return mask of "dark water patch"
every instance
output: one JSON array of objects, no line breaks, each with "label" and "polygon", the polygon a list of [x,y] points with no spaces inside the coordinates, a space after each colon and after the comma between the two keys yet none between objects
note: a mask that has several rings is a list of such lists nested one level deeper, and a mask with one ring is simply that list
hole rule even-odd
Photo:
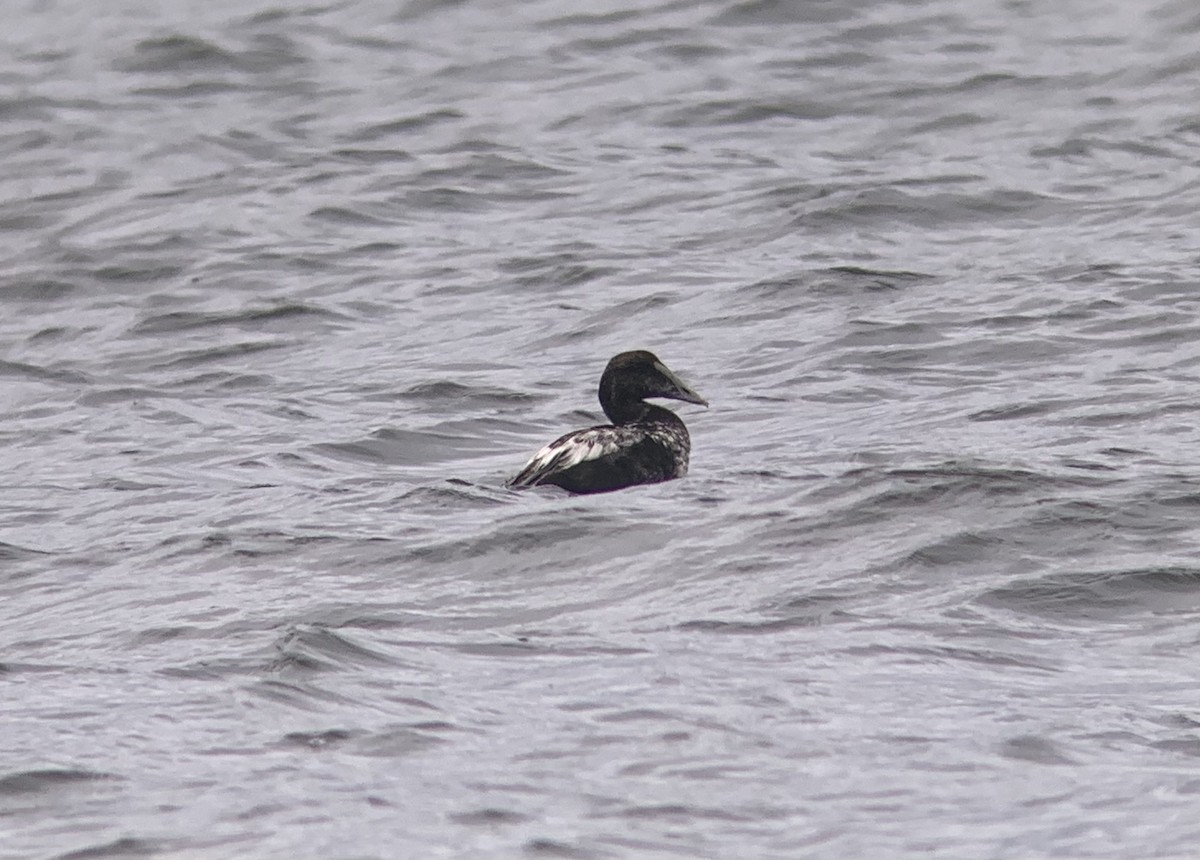
[{"label": "dark water patch", "polygon": [[100,407],[107,406],[117,403],[127,403],[153,400],[165,397],[163,392],[146,388],[121,386],[123,387],[94,387],[80,395],[75,401],[78,405],[88,407]]},{"label": "dark water patch", "polygon": [[404,215],[390,204],[370,203],[365,202],[335,206],[319,206],[310,213],[310,217],[342,226],[358,227],[381,226],[392,226],[404,220]]},{"label": "dark water patch", "polygon": [[0,213],[0,231],[9,232],[18,232],[40,230],[45,230],[54,224],[59,219],[30,212],[10,212],[8,213]]},{"label": "dark water patch", "polygon": [[[234,128],[219,134],[206,134],[199,139],[205,144],[234,153],[252,162],[272,163],[280,159],[280,145],[278,140],[269,136]],[[153,94],[200,95],[204,92],[193,92],[194,89],[206,90],[208,87],[196,83],[173,89],[164,88],[147,91]],[[161,193],[171,197],[182,196],[189,197],[195,193],[191,188],[174,188]],[[322,173],[315,176],[305,175],[296,180],[301,183],[314,182],[329,178]],[[264,251],[263,260],[277,259],[290,261],[292,257],[283,255],[270,256]],[[223,89],[236,89],[231,86]]]},{"label": "dark water patch", "polygon": [[948,85],[947,90],[956,92],[976,94],[982,91],[999,92],[1010,90],[1018,91],[1028,88],[1040,89],[1044,85],[1050,83],[1061,84],[1061,82],[1043,76],[1028,74],[1019,74],[1004,72],[986,72],[969,76]]},{"label": "dark water patch", "polygon": [[75,284],[53,279],[44,279],[28,281],[18,281],[14,283],[0,285],[0,301],[20,301],[53,302],[62,300],[77,293],[79,289]]},{"label": "dark water patch", "polygon": [[626,52],[645,46],[657,47],[660,55],[677,58],[720,55],[726,51],[710,46],[707,52],[704,46],[690,41],[695,35],[687,29],[668,27],[653,27],[649,28],[628,28],[606,35],[587,36],[567,42],[564,49],[572,54],[593,55],[603,55],[611,51]]},{"label": "dark water patch", "polygon": [[162,854],[167,848],[160,842],[129,837],[124,837],[113,841],[56,855],[55,860],[123,860],[129,858],[151,857]]},{"label": "dark water patch", "polygon": [[133,650],[145,646],[151,646],[182,639],[192,639],[205,637],[209,634],[201,628],[191,625],[177,625],[179,626],[151,628],[135,632],[129,638],[129,645]]},{"label": "dark water patch", "polygon": [[174,35],[162,38],[148,39],[137,43],[128,56],[115,63],[118,70],[134,72],[154,72],[204,70],[239,70],[239,65],[236,56],[212,43],[198,38],[180,35]]},{"label": "dark water patch", "polygon": [[[728,48],[715,43],[689,40],[685,37],[677,41],[658,42],[655,53],[671,62],[685,64],[703,62],[729,55],[732,51]],[[615,43],[620,40],[610,40]]]},{"label": "dark water patch", "polygon": [[[526,659],[545,656],[548,650],[521,639],[509,641],[487,641],[440,643],[444,649],[460,654],[481,657],[506,659],[511,658]],[[414,643],[407,644],[428,647],[429,643]],[[556,649],[553,653],[560,653]]]},{"label": "dark water patch", "polygon": [[[208,97],[221,96],[242,91],[244,88],[239,84],[231,82],[207,81],[190,81],[182,84],[167,86],[146,86],[130,88],[131,93],[138,96],[157,98],[174,102],[190,99],[203,99]],[[159,192],[151,196],[181,196],[186,193],[180,189],[167,192]]]},{"label": "dark water patch", "polygon": [[920,134],[934,132],[941,132],[983,125],[991,121],[991,118],[974,112],[961,112],[952,114],[943,115],[931,120],[919,122],[911,127],[910,134]]},{"label": "dark water patch", "polygon": [[999,557],[1006,557],[1012,550],[1001,538],[991,535],[965,531],[941,538],[912,552],[905,557],[902,563],[927,569],[937,569],[945,567],[962,568],[977,564],[986,559],[993,560]]},{"label": "dark water patch", "polygon": [[497,507],[507,505],[511,500],[510,491],[449,479],[445,483],[415,487],[402,493],[397,501],[406,507],[412,507],[423,511],[442,510],[448,511],[487,507]]},{"label": "dark water patch", "polygon": [[464,119],[466,115],[459,110],[450,108],[429,111],[424,113],[383,122],[370,123],[354,129],[345,136],[346,140],[358,143],[371,143],[401,135],[409,135],[427,130],[432,127]]},{"label": "dark water patch", "polygon": [[10,543],[0,541],[0,561],[13,561],[52,555],[54,554],[49,552],[25,547]]},{"label": "dark water patch", "polygon": [[609,266],[595,265],[576,252],[561,252],[541,257],[513,257],[503,260],[499,266],[500,270],[510,276],[516,286],[544,290],[555,290],[583,285],[616,273],[619,269]]},{"label": "dark water patch", "polygon": [[558,32],[560,28],[590,28],[607,29],[615,24],[619,24],[640,19],[645,15],[644,10],[625,8],[593,12],[589,11],[581,11],[552,16],[538,22],[538,28]]},{"label": "dark water patch", "polygon": [[393,666],[398,662],[382,653],[355,642],[349,634],[335,632],[322,626],[290,627],[273,645],[276,656],[270,668],[277,672],[297,669],[307,672],[322,672],[351,667],[374,666]]},{"label": "dark water patch", "polygon": [[842,106],[811,100],[788,99],[766,100],[742,99],[729,99],[694,103],[684,107],[664,112],[658,121],[667,128],[680,128],[706,126],[752,125],[776,120],[793,121],[811,121],[826,120],[838,116],[846,109]]},{"label": "dark water patch", "polygon": [[[1137,408],[1138,402],[1151,403],[1153,398],[1148,394],[1129,394],[1124,399],[1123,408],[1109,408],[1110,401],[1106,398],[1098,398],[1089,404],[1074,404],[1075,408],[1068,413],[1049,419],[1047,423],[1072,428],[1118,428],[1136,424],[1145,417],[1145,413]],[[1200,407],[1184,406],[1185,411],[1197,411]],[[1083,411],[1089,407],[1095,411]],[[1151,410],[1157,412],[1161,410]]]},{"label": "dark water patch", "polygon": [[285,749],[297,748],[318,752],[333,750],[361,755],[378,756],[402,755],[428,748],[445,742],[439,735],[447,731],[456,731],[455,727],[447,723],[427,722],[394,726],[374,731],[335,729],[306,732],[291,732],[283,736],[275,746]]},{"label": "dark water patch", "polygon": [[201,349],[177,351],[170,359],[152,364],[153,368],[159,370],[194,367],[206,364],[227,361],[236,361],[258,353],[282,348],[293,345],[289,342],[277,341],[253,341]]},{"label": "dark water patch", "polygon": [[326,309],[299,303],[284,303],[274,307],[264,308],[252,308],[230,312],[194,312],[182,311],[148,315],[131,327],[131,332],[138,335],[161,334],[230,326],[261,330],[297,331],[307,329],[306,325],[296,326],[297,321],[304,323],[316,319],[342,319],[341,315]]},{"label": "dark water patch", "polygon": [[905,482],[945,481],[966,487],[984,489],[990,494],[1006,496],[1032,489],[1040,489],[1095,486],[1103,482],[1013,467],[995,467],[963,461],[951,461],[931,467],[894,469],[887,472],[890,476]]},{"label": "dark water patch", "polygon": [[260,559],[291,556],[312,546],[337,544],[342,538],[324,535],[297,535],[280,531],[262,530],[254,530],[245,532],[213,531],[201,534],[175,535],[162,540],[158,545],[158,549],[167,551],[166,559],[210,554],[217,550],[238,559]]},{"label": "dark water patch", "polygon": [[46,96],[29,93],[18,93],[10,92],[0,97],[0,118],[9,121],[16,121],[24,119],[33,119],[48,120],[52,115],[52,110],[57,107],[58,102]]},{"label": "dark water patch", "polygon": [[527,841],[522,848],[527,856],[538,858],[560,858],[564,860],[595,860],[610,856],[606,853],[601,853],[574,845],[564,841],[541,837]]},{"label": "dark water patch", "polygon": [[330,730],[310,732],[292,732],[284,735],[279,745],[283,747],[297,747],[310,750],[321,751],[338,748],[362,733],[341,729],[330,729]]},{"label": "dark water patch", "polygon": [[811,286],[816,290],[827,290],[837,293],[844,293],[847,288],[860,289],[866,292],[898,290],[911,285],[933,281],[934,275],[913,271],[876,269],[857,266],[838,266],[829,268],[825,273],[817,272]]},{"label": "dark water patch", "polygon": [[1042,499],[1037,506],[1031,509],[1020,524],[1031,536],[1060,529],[1077,533],[1095,528],[1111,528],[1115,523],[1127,528],[1128,522],[1122,522],[1122,509],[1103,501],[1077,498],[1062,498],[1056,500]]},{"label": "dark water patch", "polygon": [[1022,419],[1051,413],[1069,404],[1067,400],[1057,399],[1011,404],[984,409],[971,413],[966,416],[968,420],[985,422]]},{"label": "dark water patch", "polygon": [[1111,619],[1137,613],[1169,614],[1200,609],[1200,568],[1164,566],[1105,571],[1088,571],[1061,573],[1019,580],[984,592],[978,599],[981,604],[1068,621],[1084,622]]},{"label": "dark water patch", "polygon": [[[748,527],[768,569],[778,564],[778,553],[789,555],[854,539],[863,531],[899,517],[913,526],[895,545],[900,554],[872,569],[877,576],[911,574],[915,571],[970,570],[978,574],[1026,570],[1037,566],[1019,563],[1030,553],[1043,554],[1078,526],[1080,514],[1048,502],[1058,496],[1076,494],[1091,485],[1102,486],[1116,479],[1085,473],[1044,474],[1022,470],[982,469],[965,465],[956,469],[854,469],[834,480],[821,481],[807,493],[806,513],[782,513],[770,519],[759,517]],[[1112,533],[1111,512],[1104,506],[1082,512],[1082,523],[1090,534],[1066,545],[1081,552],[1087,543]],[[950,528],[940,518],[962,519],[958,512],[982,507],[990,512],[984,521],[995,525],[976,529]],[[914,587],[926,587],[927,582],[919,577],[912,580]]]},{"label": "dark water patch", "polygon": [[646,649],[634,646],[596,644],[564,645],[560,642],[534,640],[540,638],[549,640],[549,636],[540,637],[532,632],[527,635],[521,635],[510,641],[489,641],[454,643],[444,645],[447,649],[463,654],[476,656],[519,659],[554,657],[586,662],[601,657],[632,657],[650,654]]},{"label": "dark water patch", "polygon": [[167,679],[182,681],[220,682],[225,683],[232,677],[240,675],[253,675],[257,669],[247,666],[244,661],[226,660],[203,660],[190,665],[176,666],[169,666],[158,669],[156,673]]},{"label": "dark water patch", "polygon": [[999,746],[998,753],[1005,758],[1020,762],[1048,765],[1067,765],[1074,764],[1075,760],[1063,750],[1060,745],[1046,738],[1035,735],[1022,735],[1005,741]]},{"label": "dark water patch", "polygon": [[788,618],[824,621],[834,616],[851,617],[844,609],[858,595],[852,591],[813,591],[789,598],[775,600],[766,607],[766,611]]},{"label": "dark water patch", "polygon": [[378,165],[410,162],[415,160],[413,155],[406,151],[392,148],[339,148],[331,152],[331,157],[337,160],[352,163],[370,165]]},{"label": "dark water patch", "polygon": [[715,15],[710,21],[712,26],[753,27],[774,27],[782,25],[812,25],[843,22],[855,18],[854,6],[835,0],[814,0],[800,4],[781,0],[747,0],[747,2],[735,3]]},{"label": "dark water patch", "polygon": [[[1183,508],[1189,510],[1196,509],[1200,509],[1200,491],[1160,496],[1155,503],[1171,508]],[[1145,452],[1129,452],[1141,455]]]},{"label": "dark water patch", "polygon": [[[736,288],[738,293],[743,294],[748,302],[752,302],[756,305],[768,299],[772,304],[781,299],[794,299],[807,293],[811,285],[810,274],[806,272],[788,276],[772,277]],[[765,315],[778,313],[772,307],[761,311]]]},{"label": "dark water patch", "polygon": [[466,384],[450,380],[439,380],[418,384],[400,393],[399,398],[406,400],[414,400],[435,411],[472,412],[488,408],[524,408],[540,399],[522,392]]},{"label": "dark water patch", "polygon": [[869,522],[890,512],[913,510],[938,502],[964,502],[969,495],[997,501],[1105,485],[1108,480],[1092,476],[1054,474],[1027,469],[998,467],[967,461],[951,461],[926,467],[880,469],[876,467],[858,467],[843,473],[838,481],[814,490],[812,500],[826,505],[828,514],[835,513],[827,507],[837,497],[849,493],[869,493],[852,500],[844,513],[859,522]]},{"label": "dark water patch", "polygon": [[987,177],[980,173],[944,172],[933,175],[922,175],[895,179],[890,187],[903,188],[915,188],[920,189],[941,187],[962,188],[976,186],[986,181]]},{"label": "dark water patch", "polygon": [[[415,649],[420,652],[438,649],[448,653],[508,661],[514,659],[521,661],[553,658],[586,663],[598,658],[611,657],[625,658],[643,656],[649,653],[646,649],[634,646],[589,643],[576,645],[564,644],[556,632],[525,631],[505,638],[478,640],[396,639],[389,642],[391,646]],[[457,616],[454,623],[469,629],[493,626],[490,621],[481,622],[469,616]],[[433,707],[420,700],[411,701],[403,696],[399,702],[420,707]],[[434,623],[406,625],[412,627],[436,628]],[[440,625],[445,626],[446,622],[444,617]]]},{"label": "dark water patch", "polygon": [[932,663],[963,662],[1002,669],[1022,669],[1045,673],[1061,673],[1062,667],[1049,660],[1028,654],[1001,650],[946,645],[940,646],[905,645],[901,646],[875,644],[867,646],[856,646],[846,649],[847,653],[860,657],[884,655],[906,664],[923,665]]},{"label": "dark water patch", "polygon": [[86,384],[92,381],[89,377],[81,372],[67,369],[46,367],[20,362],[0,360],[0,378],[6,377],[21,380],[74,384],[72,385]]},{"label": "dark water patch", "polygon": [[[200,373],[177,381],[173,387],[177,389],[209,391],[213,393],[234,392],[246,392],[275,389],[280,381],[275,377],[264,374],[253,374],[228,371],[213,371]],[[287,404],[271,404],[271,412],[291,418],[313,418],[311,414]]]},{"label": "dark water patch", "polygon": [[468,213],[483,212],[500,202],[494,194],[482,193],[474,189],[459,188],[450,186],[415,189],[403,194],[398,204],[403,210],[414,211]]},{"label": "dark water patch", "polygon": [[[534,345],[543,348],[601,337],[611,331],[616,325],[655,314],[679,300],[676,294],[656,293],[618,303],[593,313],[588,314],[580,321],[572,318],[573,325],[565,332],[537,340]],[[565,318],[576,316],[563,313]]]},{"label": "dark water patch", "polygon": [[[601,339],[618,326],[639,318],[643,319],[661,313],[661,309],[679,301],[678,294],[654,294],[622,302],[594,313],[585,314],[580,320],[580,309],[573,307],[562,307],[559,312],[563,319],[563,325],[556,326],[556,333],[538,339],[529,344],[530,349],[541,351]],[[584,420],[595,423],[594,417],[590,414],[576,413],[582,415]],[[599,381],[601,366],[597,365],[593,379]]]},{"label": "dark water patch", "polygon": [[303,23],[304,19],[319,17],[324,10],[319,6],[308,6],[295,9],[291,9],[284,7],[269,8],[253,12],[237,22],[238,29],[251,29],[281,24],[286,25]]},{"label": "dark water patch", "polygon": [[459,433],[434,429],[416,430],[385,428],[373,432],[369,438],[354,442],[318,443],[310,448],[315,452],[344,461],[413,466],[424,466],[451,461],[470,454],[481,455],[493,453],[493,447],[489,441],[481,438],[471,439]]},{"label": "dark water patch", "polygon": [[393,21],[400,22],[414,22],[425,17],[450,12],[460,7],[469,6],[468,0],[407,0],[400,4],[396,12],[391,16]]},{"label": "dark water patch", "polygon": [[817,627],[826,624],[836,612],[831,612],[823,615],[801,614],[778,618],[735,620],[711,619],[699,619],[681,622],[676,626],[679,630],[717,633],[750,635],[759,634],[773,634],[793,629]]},{"label": "dark water patch", "polygon": [[1065,468],[1096,472],[1106,472],[1115,473],[1121,470],[1119,467],[1106,463],[1097,461],[1078,458],[1066,458],[1061,461],[1061,465]]},{"label": "dark water patch", "polygon": [[780,59],[774,58],[764,63],[764,68],[769,69],[783,79],[792,79],[811,80],[814,70],[835,69],[844,73],[847,69],[864,68],[879,62],[879,55],[865,51],[846,47],[823,47],[802,55]]},{"label": "dark water patch", "polygon": [[1032,157],[1072,157],[1083,158],[1098,154],[1117,153],[1133,155],[1138,161],[1156,159],[1180,160],[1181,155],[1163,146],[1152,145],[1142,141],[1127,141],[1072,137],[1057,146],[1037,147],[1029,151]]},{"label": "dark water patch", "polygon": [[315,462],[309,458],[293,452],[283,451],[272,455],[270,459],[276,464],[289,469],[294,468],[317,474],[331,474],[334,470],[323,464]]},{"label": "dark water patch", "polygon": [[374,731],[357,738],[351,747],[351,751],[358,755],[387,758],[404,756],[423,751],[452,742],[450,735],[457,734],[461,730],[451,724],[442,722],[411,725],[398,725]]},{"label": "dark water patch", "polygon": [[119,780],[119,776],[109,773],[79,769],[43,769],[11,773],[0,778],[0,796],[8,796],[51,793],[58,790],[92,783]]},{"label": "dark water patch", "polygon": [[1184,755],[1194,758],[1200,758],[1200,737],[1193,737],[1189,738],[1178,738],[1152,742],[1150,746],[1155,749],[1166,752]]},{"label": "dark water patch", "polygon": [[[587,560],[610,559],[631,556],[660,545],[676,532],[670,525],[645,522],[633,523],[622,522],[607,513],[574,507],[543,510],[536,513],[519,515],[499,524],[487,532],[414,547],[411,552],[412,559],[430,563],[447,564],[476,559],[493,560],[494,569],[510,569],[515,565],[530,571],[559,568],[564,564],[576,566]],[[590,534],[592,538],[584,543],[579,540],[580,534]]]},{"label": "dark water patch", "polygon": [[99,280],[118,284],[146,284],[171,280],[182,276],[185,271],[184,265],[148,260],[101,266],[91,273]]},{"label": "dark water patch", "polygon": [[1005,219],[1045,220],[1063,208],[1062,201],[1048,194],[1019,190],[993,190],[977,194],[943,193],[920,195],[894,187],[859,189],[843,192],[805,206],[806,211],[796,216],[792,223],[797,227],[824,231],[855,228],[895,229],[901,225],[911,228],[930,229],[958,229],[974,223],[994,224]]},{"label": "dark water patch", "polygon": [[747,811],[737,811],[721,807],[707,807],[678,803],[663,803],[657,804],[627,805],[617,809],[599,814],[597,818],[617,818],[633,820],[666,821],[682,825],[688,822],[703,821],[738,822],[761,821],[765,817],[776,817],[786,814],[783,810],[773,810],[774,816],[768,810],[757,808]]},{"label": "dark water patch", "polygon": [[[287,680],[272,678],[256,681],[247,688],[249,692],[268,701],[306,712],[322,714],[330,705],[351,705],[358,704],[350,699],[315,684],[296,680],[289,676]],[[212,678],[211,669],[202,667],[187,674],[179,673],[179,677],[194,679]],[[220,667],[220,674],[216,677],[228,677],[233,674],[245,673],[247,666],[232,665]],[[287,673],[287,663],[277,666],[267,665],[266,670]],[[301,668],[292,671],[291,675],[300,675],[312,671]],[[228,751],[219,748],[210,752],[218,754]]]},{"label": "dark water patch", "polygon": [[416,181],[432,185],[438,185],[466,181],[473,187],[488,185],[504,187],[531,182],[535,180],[557,180],[571,175],[571,171],[551,166],[514,153],[488,152],[476,152],[462,163],[450,167],[425,170],[416,177]]},{"label": "dark water patch", "polygon": [[230,73],[259,73],[276,71],[304,62],[305,58],[296,43],[280,35],[264,34],[253,36],[250,47],[242,50],[226,49],[211,41],[181,34],[139,41],[124,57],[113,63],[116,69],[123,72],[161,74]]},{"label": "dark water patch", "polygon": [[160,491],[168,488],[170,485],[163,483],[152,483],[116,477],[102,479],[88,485],[88,488],[92,488],[122,492]]},{"label": "dark water patch", "polygon": [[937,327],[920,322],[895,323],[864,319],[851,320],[851,330],[839,339],[838,344],[849,349],[880,347],[894,348],[903,345],[929,345],[945,342],[948,336]]},{"label": "dark water patch", "polygon": [[[424,613],[410,611],[411,607],[408,603],[378,605],[355,602],[321,607],[306,614],[305,622],[326,629],[340,629],[345,628],[370,631],[412,630],[438,627],[441,622]],[[409,703],[423,707],[434,708],[428,702],[412,699]],[[393,541],[375,540],[367,543],[390,545]]]},{"label": "dark water patch", "polygon": [[493,807],[486,807],[459,813],[452,813],[449,817],[454,821],[465,826],[476,827],[496,827],[509,824],[517,824],[532,820],[529,815],[510,810]]}]

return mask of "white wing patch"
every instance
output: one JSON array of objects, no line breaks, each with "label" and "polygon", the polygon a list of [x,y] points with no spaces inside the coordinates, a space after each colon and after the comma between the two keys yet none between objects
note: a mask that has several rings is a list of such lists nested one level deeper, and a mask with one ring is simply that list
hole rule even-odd
[{"label": "white wing patch", "polygon": [[610,426],[598,426],[566,434],[540,449],[517,475],[507,483],[512,487],[534,486],[552,475],[569,469],[582,463],[614,454],[632,441],[631,436],[640,436],[625,428]]}]

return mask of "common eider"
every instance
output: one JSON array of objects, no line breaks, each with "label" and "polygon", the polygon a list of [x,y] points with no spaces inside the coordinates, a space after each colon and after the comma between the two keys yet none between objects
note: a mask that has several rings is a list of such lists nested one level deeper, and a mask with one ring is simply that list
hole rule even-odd
[{"label": "common eider", "polygon": [[662,397],[707,406],[707,401],[685,384],[652,353],[640,350],[621,353],[610,360],[599,381],[599,400],[604,413],[612,423],[579,430],[564,435],[538,451],[507,486],[518,488],[551,483],[574,493],[597,493],[683,477],[687,472],[691,442],[684,422],[668,409],[644,402],[646,397]]}]

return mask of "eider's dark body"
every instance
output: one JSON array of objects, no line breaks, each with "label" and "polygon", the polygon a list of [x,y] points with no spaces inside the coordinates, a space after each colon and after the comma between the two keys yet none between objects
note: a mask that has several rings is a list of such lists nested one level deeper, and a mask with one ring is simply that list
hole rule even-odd
[{"label": "eider's dark body", "polygon": [[604,413],[613,423],[568,433],[538,451],[520,473],[508,482],[512,488],[551,483],[574,493],[593,493],[610,491],[639,484],[655,483],[682,477],[687,473],[691,442],[684,422],[668,409],[644,402],[647,397],[671,398],[707,406],[707,402],[682,382],[649,351],[620,353],[609,362],[600,380],[599,398]]}]

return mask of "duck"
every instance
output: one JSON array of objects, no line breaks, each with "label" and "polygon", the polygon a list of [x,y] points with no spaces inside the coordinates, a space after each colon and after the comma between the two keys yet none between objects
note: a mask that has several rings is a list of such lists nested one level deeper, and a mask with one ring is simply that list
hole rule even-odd
[{"label": "duck", "polygon": [[646,398],[667,398],[708,407],[708,402],[680,379],[657,356],[644,349],[617,354],[607,364],[600,379],[598,396],[601,408],[611,423],[569,432],[537,451],[523,468],[506,483],[511,489],[551,484],[575,494],[603,493],[637,485],[663,482],[685,476],[689,467],[690,437],[684,422],[671,410],[646,402]]}]

